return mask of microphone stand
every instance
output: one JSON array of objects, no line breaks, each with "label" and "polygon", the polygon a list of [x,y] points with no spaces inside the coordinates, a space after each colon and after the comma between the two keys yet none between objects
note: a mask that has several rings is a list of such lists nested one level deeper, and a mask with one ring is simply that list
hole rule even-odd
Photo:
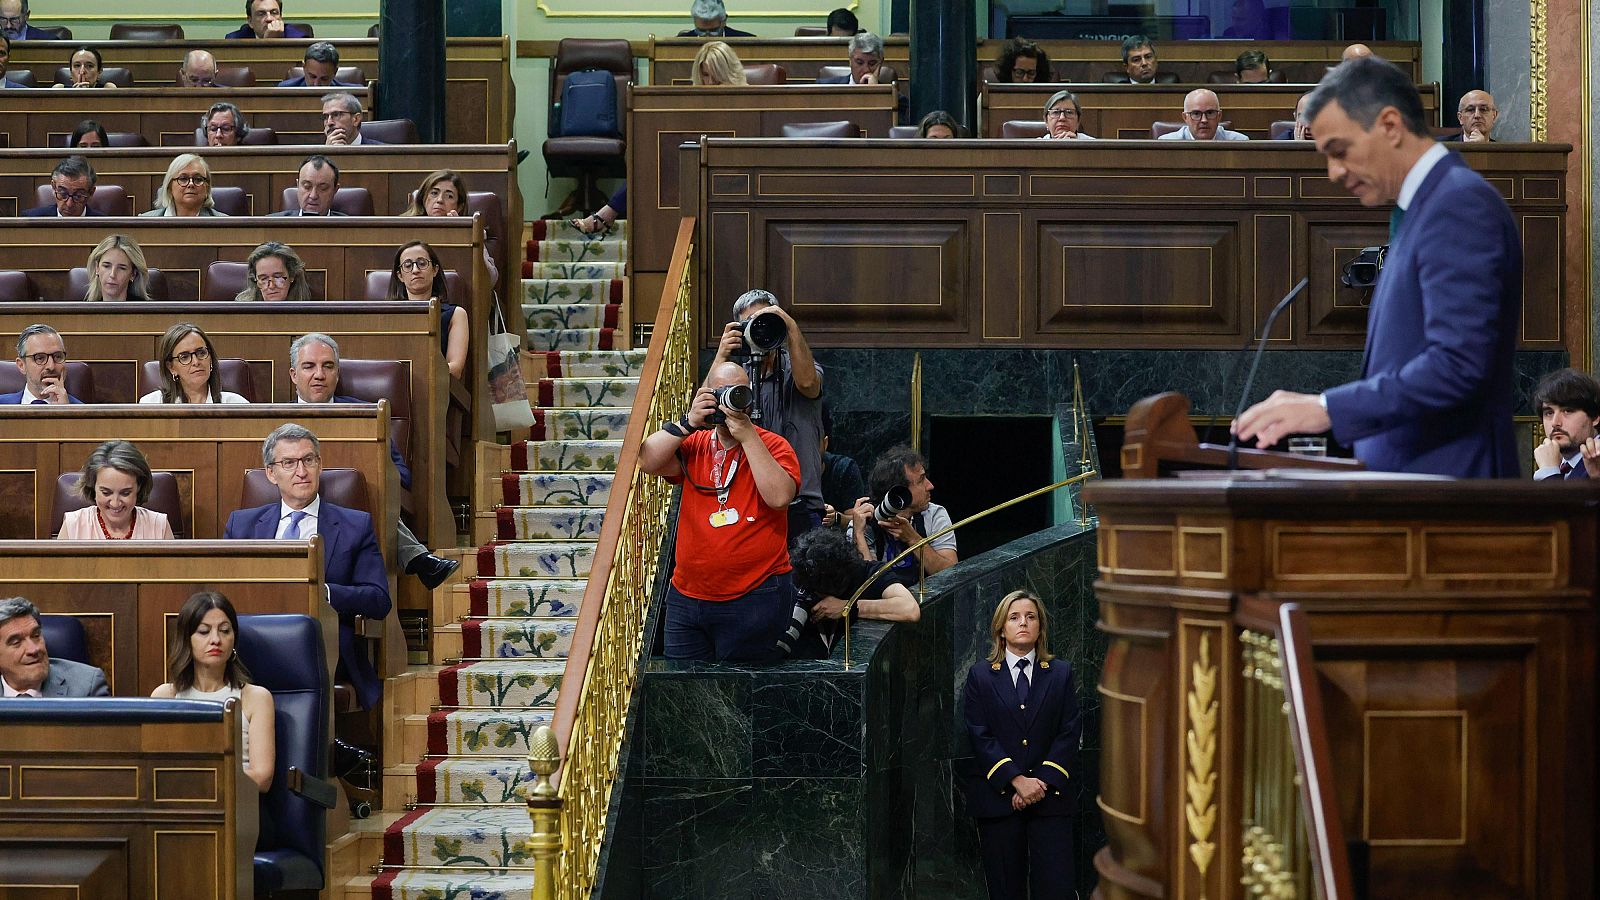
[{"label": "microphone stand", "polygon": [[[1235,422],[1242,415],[1246,408],[1268,339],[1276,319],[1292,302],[1308,284],[1309,276],[1302,278],[1272,309],[1260,333],[1256,351],[1234,416]],[[1238,466],[1239,437],[1230,429],[1227,470],[1236,470]]]}]

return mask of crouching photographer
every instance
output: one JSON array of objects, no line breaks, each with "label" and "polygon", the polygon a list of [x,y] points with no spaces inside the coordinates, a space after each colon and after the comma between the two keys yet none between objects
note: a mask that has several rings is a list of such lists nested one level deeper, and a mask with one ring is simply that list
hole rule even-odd
[{"label": "crouching photographer", "polygon": [[781,437],[755,425],[748,416],[753,394],[743,368],[734,363],[716,364],[685,415],[647,437],[640,452],[641,470],[683,486],[677,522],[676,560],[666,603],[665,654],[668,658],[762,663],[778,659],[777,639],[787,626],[795,602],[786,543],[788,508],[799,488],[800,468],[791,446]]},{"label": "crouching photographer", "polygon": [[[830,655],[841,626],[846,602],[879,566],[860,558],[850,539],[836,528],[822,527],[806,533],[796,540],[790,555],[797,598],[789,628],[779,640],[780,651],[785,655],[801,658],[825,658]],[[907,587],[895,581],[886,574],[872,581],[857,601],[851,613],[859,618],[901,622],[920,621],[920,605]]]},{"label": "crouching photographer", "polygon": [[712,366],[730,361],[742,364],[756,395],[750,418],[759,426],[783,437],[791,446],[800,464],[801,486],[789,512],[791,541],[820,524],[824,510],[822,487],[824,429],[822,419],[823,369],[814,359],[798,324],[780,305],[775,295],[756,288],[740,296],[732,306],[736,321],[726,324]]},{"label": "crouching photographer", "polygon": [[[869,477],[871,496],[860,499],[851,511],[851,535],[862,558],[882,564],[929,535],[947,528],[952,523],[948,511],[931,501],[932,481],[928,478],[925,460],[918,452],[901,444],[885,452],[874,464]],[[954,565],[958,560],[956,536],[950,532],[921,547],[895,565],[890,572],[896,582],[910,586],[919,583],[922,573],[933,574]]]}]

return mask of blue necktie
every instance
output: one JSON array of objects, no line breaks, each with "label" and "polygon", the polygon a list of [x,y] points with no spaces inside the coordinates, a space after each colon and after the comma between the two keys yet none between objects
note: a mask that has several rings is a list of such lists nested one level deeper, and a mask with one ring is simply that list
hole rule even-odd
[{"label": "blue necktie", "polygon": [[302,510],[295,510],[290,513],[289,520],[289,526],[284,535],[284,539],[297,539],[301,537],[300,532],[301,523],[307,518],[308,514]]},{"label": "blue necktie", "polygon": [[42,404],[48,404],[48,401],[44,399],[39,399],[37,398],[30,402],[35,405]]},{"label": "blue necktie", "polygon": [[1017,672],[1016,689],[1020,703],[1025,707],[1031,685],[1027,672],[1029,660],[1025,658],[1019,660],[1016,664]]}]

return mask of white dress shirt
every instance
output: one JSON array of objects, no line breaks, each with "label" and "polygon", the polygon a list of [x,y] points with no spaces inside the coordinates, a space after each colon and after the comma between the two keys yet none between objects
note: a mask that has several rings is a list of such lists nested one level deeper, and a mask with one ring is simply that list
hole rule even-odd
[{"label": "white dress shirt", "polygon": [[1027,659],[1029,663],[1028,667],[1030,686],[1035,677],[1033,673],[1036,667],[1037,650],[1031,650],[1024,656],[1015,655],[1008,647],[1005,653],[1007,667],[1010,672],[1014,687],[1016,685],[1019,673],[1017,666],[1018,660]]},{"label": "white dress shirt", "polygon": [[318,534],[318,515],[320,511],[320,493],[302,511],[306,513],[306,517],[300,521],[297,534],[289,534],[291,513],[296,511],[285,502],[280,501],[280,519],[275,539],[307,539],[312,536]]},{"label": "white dress shirt", "polygon": [[1397,205],[1402,209],[1408,209],[1415,194],[1431,171],[1449,152],[1443,144],[1435,142],[1418,160],[1404,178],[1397,200]]},{"label": "white dress shirt", "polygon": [[0,676],[0,696],[9,698],[26,695],[31,697],[42,698],[42,693],[37,689],[32,689],[25,691],[17,691]]}]

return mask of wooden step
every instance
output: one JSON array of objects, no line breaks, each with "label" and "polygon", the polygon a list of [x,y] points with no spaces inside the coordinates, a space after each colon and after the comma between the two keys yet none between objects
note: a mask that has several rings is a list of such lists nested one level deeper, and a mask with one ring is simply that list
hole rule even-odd
[{"label": "wooden step", "polygon": [[[452,584],[449,591],[442,591],[435,596],[432,612],[432,623],[436,627],[458,622],[470,614],[471,602],[470,582]],[[475,568],[475,555],[473,561]]]},{"label": "wooden step", "polygon": [[478,475],[473,506],[475,513],[491,510],[501,504],[504,495],[500,475],[511,468],[511,452],[509,446],[480,440],[475,447],[477,471]]},{"label": "wooden step", "polygon": [[425,755],[427,747],[427,714],[411,714],[399,721],[400,740],[385,742],[383,763],[385,768],[408,763],[414,764]]},{"label": "wooden step", "polygon": [[434,627],[431,644],[432,662],[437,665],[450,665],[452,660],[460,658],[463,652],[463,638],[461,625],[457,622]]},{"label": "wooden step", "polygon": [[418,794],[416,764],[411,763],[385,768],[382,775],[384,806],[385,810],[404,810],[407,804],[415,803]]},{"label": "wooden step", "polygon": [[341,881],[331,881],[330,884],[338,885],[341,893],[333,896],[330,900],[372,900],[372,883],[375,879],[375,875],[368,873]]}]

